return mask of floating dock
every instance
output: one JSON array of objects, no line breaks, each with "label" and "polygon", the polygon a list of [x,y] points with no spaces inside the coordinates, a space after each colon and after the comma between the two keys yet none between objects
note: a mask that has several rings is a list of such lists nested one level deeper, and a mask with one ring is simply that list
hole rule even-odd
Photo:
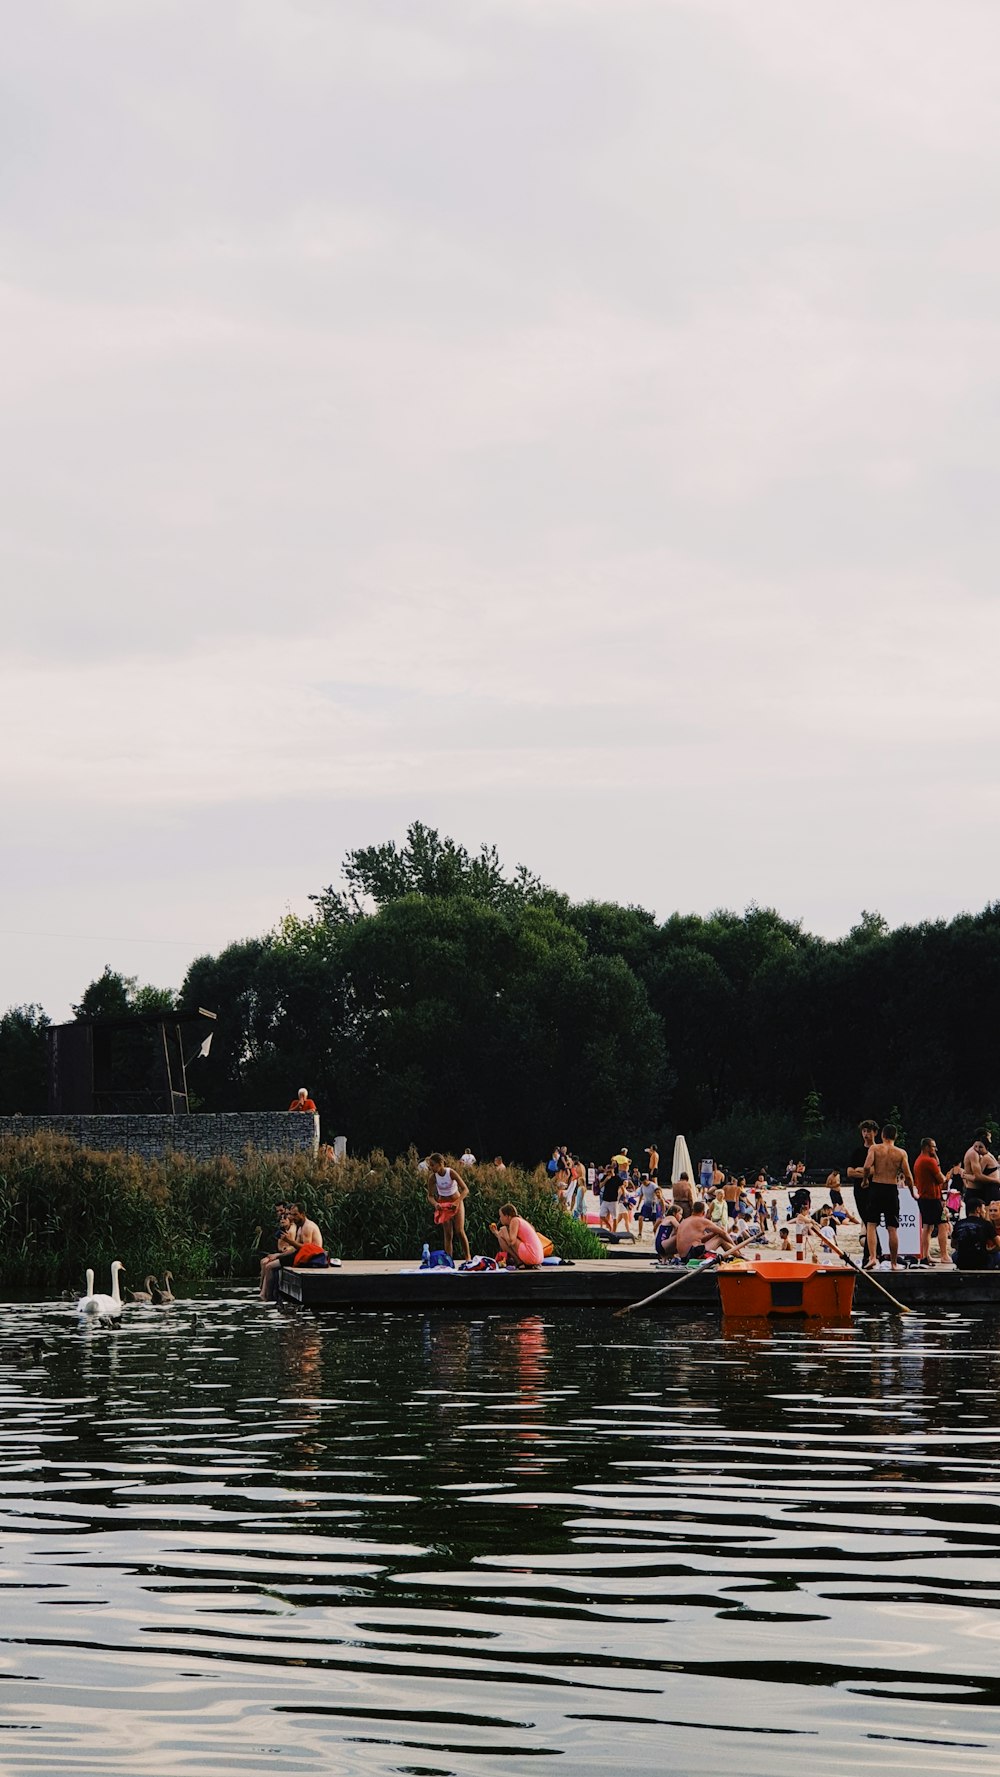
[{"label": "floating dock", "polygon": [[[495,1272],[420,1271],[416,1261],[345,1261],[339,1269],[282,1269],[279,1282],[280,1300],[320,1313],[365,1309],[421,1310],[453,1307],[493,1312],[507,1308],[545,1310],[593,1305],[611,1309],[640,1301],[683,1275],[678,1268],[658,1268],[637,1258],[575,1261],[570,1265]],[[1000,1308],[1000,1271],[972,1272],[945,1268],[875,1272],[878,1281],[908,1307],[958,1312]],[[720,1311],[719,1286],[714,1268],[690,1278],[650,1307],[649,1312],[689,1315]],[[886,1298],[858,1276],[854,1303],[855,1311],[893,1310]]]}]

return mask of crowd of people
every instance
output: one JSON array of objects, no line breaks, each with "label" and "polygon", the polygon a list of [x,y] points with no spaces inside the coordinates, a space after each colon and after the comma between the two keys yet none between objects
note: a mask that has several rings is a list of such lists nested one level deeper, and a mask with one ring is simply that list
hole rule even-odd
[{"label": "crowd of people", "polygon": [[[689,1257],[691,1244],[711,1250],[751,1242],[792,1249],[799,1239],[793,1224],[804,1225],[830,1237],[847,1224],[861,1230],[866,1268],[899,1265],[900,1189],[911,1190],[920,1216],[920,1252],[913,1262],[926,1268],[953,1262],[958,1268],[1000,1268],[1000,1164],[992,1151],[992,1131],[979,1127],[963,1158],[944,1171],[935,1138],[924,1137],[912,1165],[894,1126],[866,1118],[859,1126],[860,1145],[845,1169],[851,1192],[846,1200],[842,1170],[832,1169],[824,1178],[828,1201],[814,1210],[805,1160],[790,1160],[780,1181],[761,1166],[749,1184],[747,1174],[735,1174],[709,1156],[699,1162],[697,1187],[685,1171],[670,1185],[660,1180],[659,1154],[654,1144],[645,1149],[645,1167],[623,1147],[603,1165],[585,1164],[564,1145],[554,1148],[545,1168],[552,1189],[567,1213],[589,1221],[587,1193],[594,1192],[599,1230],[608,1238],[640,1241],[648,1228],[660,1258]],[[788,1193],[784,1215],[779,1208],[776,1186]]]},{"label": "crowd of people", "polygon": [[[900,1189],[911,1191],[919,1213],[920,1252],[912,1262],[924,1267],[953,1262],[959,1269],[1000,1269],[1000,1163],[992,1150],[992,1130],[980,1126],[961,1160],[943,1169],[936,1139],[925,1136],[912,1163],[892,1124],[865,1117],[859,1125],[860,1143],[844,1170],[829,1170],[824,1181],[828,1200],[814,1209],[805,1160],[790,1159],[780,1180],[760,1166],[751,1182],[706,1156],[699,1163],[696,1186],[686,1170],[672,1181],[660,1179],[660,1158],[655,1142],[645,1148],[643,1165],[623,1146],[605,1163],[585,1162],[562,1144],[554,1148],[544,1170],[559,1207],[578,1220],[595,1221],[605,1240],[641,1242],[648,1231],[660,1261],[679,1264],[749,1244],[801,1251],[804,1233],[829,1240],[849,1224],[861,1230],[865,1267],[899,1266]],[[447,1262],[453,1262],[456,1234],[467,1265],[473,1262],[464,1220],[469,1187],[463,1174],[436,1151],[420,1162],[428,1202]],[[275,1249],[261,1261],[261,1294],[273,1297],[280,1266],[328,1263],[319,1227],[295,1204],[276,1206]],[[510,1201],[489,1226],[497,1248],[495,1263],[531,1267],[541,1264],[552,1247]],[[291,1109],[313,1109],[307,1090],[302,1087]],[[467,1145],[459,1163],[467,1169],[479,1163]],[[493,1170],[507,1171],[501,1156],[493,1157]],[[776,1190],[788,1193],[783,1212]],[[845,1199],[844,1173],[854,1205]]]}]

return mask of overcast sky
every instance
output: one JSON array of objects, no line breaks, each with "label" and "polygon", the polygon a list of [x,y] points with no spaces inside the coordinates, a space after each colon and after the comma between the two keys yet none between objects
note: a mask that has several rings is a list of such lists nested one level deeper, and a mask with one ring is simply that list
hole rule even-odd
[{"label": "overcast sky", "polygon": [[836,936],[874,907],[895,923],[979,907],[998,894],[997,569],[1000,330],[1000,12],[988,0],[341,0],[6,0],[2,12],[2,547],[0,1005],[38,1000],[58,1018],[104,964],[175,986],[193,955],[266,928],[336,876],[345,848],[397,836],[419,818],[474,846],[487,839],[570,894],[700,911],[758,900]]}]

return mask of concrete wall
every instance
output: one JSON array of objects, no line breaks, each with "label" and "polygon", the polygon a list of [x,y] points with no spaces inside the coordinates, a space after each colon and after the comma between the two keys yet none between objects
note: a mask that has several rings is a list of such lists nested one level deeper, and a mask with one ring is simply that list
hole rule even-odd
[{"label": "concrete wall", "polygon": [[275,1112],[225,1114],[199,1114],[172,1117],[165,1115],[84,1115],[0,1117],[0,1135],[27,1136],[42,1133],[63,1134],[85,1146],[102,1151],[118,1150],[154,1160],[173,1150],[201,1160],[225,1155],[238,1160],[248,1146],[268,1153],[316,1153],[319,1140],[319,1114]]}]

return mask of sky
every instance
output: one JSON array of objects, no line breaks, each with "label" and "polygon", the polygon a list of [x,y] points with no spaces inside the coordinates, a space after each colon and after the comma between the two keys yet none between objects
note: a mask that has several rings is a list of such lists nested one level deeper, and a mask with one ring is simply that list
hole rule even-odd
[{"label": "sky", "polygon": [[1000,440],[1000,14],[989,0],[493,0],[6,0],[0,90],[4,174],[0,189],[0,573],[4,634],[0,663],[0,1006],[34,1001],[60,1019],[104,965],[175,987],[194,956],[266,929],[337,877],[346,849],[401,836],[418,819],[476,848],[485,840],[577,899],[615,899],[669,912],[766,903],[832,937],[875,908],[894,924],[979,908],[997,895],[998,444]]}]

